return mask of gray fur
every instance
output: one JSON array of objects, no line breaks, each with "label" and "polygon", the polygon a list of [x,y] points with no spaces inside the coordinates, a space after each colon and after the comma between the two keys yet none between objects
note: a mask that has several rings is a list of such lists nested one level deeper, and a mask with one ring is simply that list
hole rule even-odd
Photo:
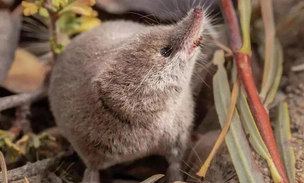
[{"label": "gray fur", "polygon": [[[192,125],[194,105],[191,92],[190,81],[195,62],[200,52],[198,47],[191,56],[184,51],[191,47],[192,43],[205,29],[208,22],[204,15],[199,25],[195,27],[193,23],[198,16],[193,10],[186,18],[176,25],[166,26],[153,26],[149,27],[132,22],[123,21],[107,22],[96,28],[77,37],[69,44],[64,52],[59,56],[52,73],[49,95],[50,104],[57,124],[63,134],[69,141],[87,166],[83,182],[95,183],[99,182],[98,171],[123,162],[132,161],[152,154],[165,156],[169,163],[166,179],[167,183],[182,179],[179,169],[183,154],[187,146]],[[165,58],[160,53],[160,49],[170,44],[173,48],[173,52],[170,57]]]}]

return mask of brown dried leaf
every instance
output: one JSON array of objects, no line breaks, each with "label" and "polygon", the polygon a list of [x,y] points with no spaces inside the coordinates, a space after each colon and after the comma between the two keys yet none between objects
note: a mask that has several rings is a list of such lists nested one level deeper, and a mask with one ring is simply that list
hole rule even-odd
[{"label": "brown dried leaf", "polygon": [[46,72],[49,70],[49,67],[45,64],[38,60],[39,59],[30,53],[23,49],[18,48],[16,51],[15,55],[15,59],[9,72],[7,76],[1,85],[7,89],[13,92],[19,93],[36,91],[42,84],[44,80]]}]

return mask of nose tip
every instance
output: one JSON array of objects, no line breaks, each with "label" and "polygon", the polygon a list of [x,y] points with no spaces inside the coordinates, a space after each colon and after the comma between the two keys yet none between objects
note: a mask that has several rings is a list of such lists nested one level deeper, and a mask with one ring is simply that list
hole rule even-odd
[{"label": "nose tip", "polygon": [[197,15],[202,14],[202,8],[194,8],[194,13]]}]

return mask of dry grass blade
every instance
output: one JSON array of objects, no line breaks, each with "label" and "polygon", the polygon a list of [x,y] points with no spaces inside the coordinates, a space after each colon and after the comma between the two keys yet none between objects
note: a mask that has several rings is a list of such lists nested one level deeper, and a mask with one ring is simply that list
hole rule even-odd
[{"label": "dry grass blade", "polygon": [[273,178],[275,183],[280,182],[282,182],[282,178],[278,172],[277,168],[276,168],[274,163],[264,142],[256,125],[248,104],[246,99],[246,95],[244,89],[241,89],[239,99],[237,103],[237,108],[239,112],[242,121],[244,125],[245,130],[250,136],[249,140],[254,150],[266,160],[271,172],[271,174]]},{"label": "dry grass blade", "polygon": [[165,176],[162,174],[157,174],[155,175],[154,175],[143,181],[140,183],[153,183],[159,180],[163,177]]},{"label": "dry grass blade", "polygon": [[289,178],[290,183],[296,183],[295,174],[295,160],[294,151],[292,145],[291,138],[290,125],[290,121],[287,103],[283,102],[285,103],[281,103],[278,107],[278,111],[275,130],[275,135],[279,150],[281,155],[283,159],[284,166],[287,172],[288,180]]},{"label": "dry grass blade", "polygon": [[[222,131],[219,136],[213,148],[205,162],[197,174],[197,175],[201,177],[205,177],[207,171],[211,163],[211,162],[215,155],[217,151],[221,145],[229,129],[231,122],[235,109],[235,107],[238,96],[240,86],[240,82],[237,78],[234,84],[232,93],[231,98],[228,115],[224,127],[223,125]],[[215,63],[217,59],[221,59],[224,61],[221,54],[215,54],[215,58],[214,56],[215,61],[214,61]]]},{"label": "dry grass blade", "polygon": [[3,183],[8,183],[7,169],[4,157],[2,152],[0,150],[0,157],[1,165],[2,175],[3,179],[2,177]]},{"label": "dry grass blade", "polygon": [[[226,143],[231,157],[238,176],[240,182],[253,183],[257,182],[261,183],[265,182],[262,174],[260,170],[257,166],[252,156],[251,151],[246,136],[239,118],[238,112],[235,110],[229,130],[226,136]],[[214,94],[216,110],[218,115],[221,126],[223,127],[227,118],[228,113],[228,109],[231,102],[231,94],[228,80],[226,71],[223,65],[224,61],[224,51],[217,51],[215,57],[222,58],[215,61],[218,67],[218,72],[214,75],[213,82]]]},{"label": "dry grass blade", "polygon": [[30,183],[27,178],[24,178],[24,183]]}]

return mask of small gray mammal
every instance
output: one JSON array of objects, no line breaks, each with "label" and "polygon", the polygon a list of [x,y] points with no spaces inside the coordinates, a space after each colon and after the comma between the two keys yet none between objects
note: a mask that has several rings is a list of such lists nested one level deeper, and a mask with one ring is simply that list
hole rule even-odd
[{"label": "small gray mammal", "polygon": [[176,24],[172,25],[166,25],[148,26],[129,21],[116,21],[106,22],[99,26],[78,36],[68,45],[63,53],[59,55],[52,72],[49,93],[50,106],[58,126],[62,133],[72,145],[87,167],[82,183],[99,183],[99,170],[104,170],[114,165],[131,161],[151,155],[160,155],[165,157],[169,164],[165,178],[167,183],[184,180],[180,171],[180,163],[189,142],[189,135],[192,128],[194,105],[190,85],[192,73],[197,59],[203,54],[202,44],[210,25],[204,11],[200,8],[195,8],[190,11],[186,17]]}]

